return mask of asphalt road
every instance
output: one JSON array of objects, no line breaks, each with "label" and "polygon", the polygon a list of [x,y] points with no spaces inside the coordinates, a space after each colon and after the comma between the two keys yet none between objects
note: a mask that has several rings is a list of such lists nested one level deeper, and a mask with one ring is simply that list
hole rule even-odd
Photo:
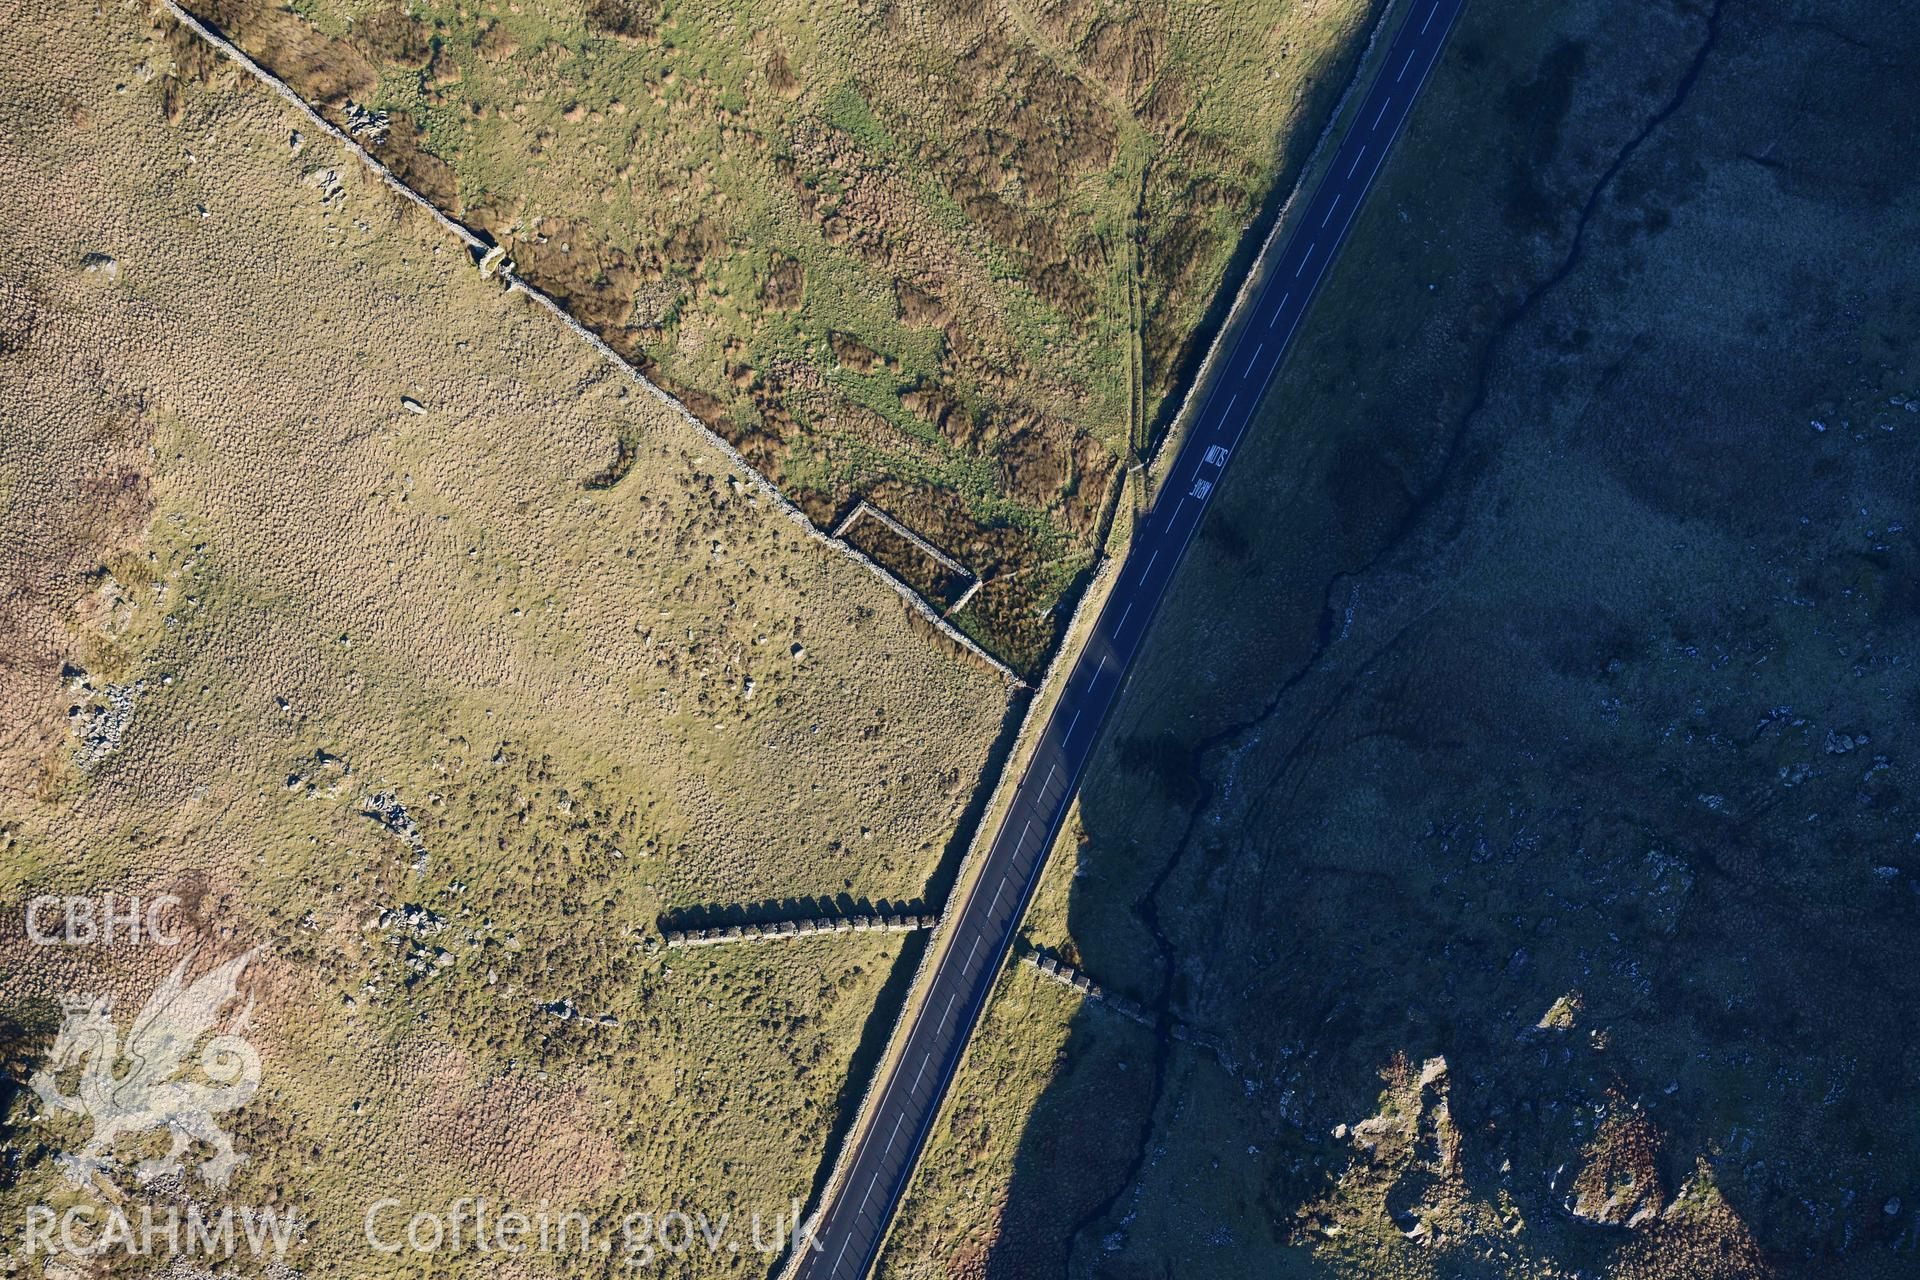
[{"label": "asphalt road", "polygon": [[952,937],[915,1014],[902,1028],[907,1042],[883,1081],[844,1181],[789,1271],[796,1280],[856,1280],[867,1273],[961,1055],[1000,968],[1099,731],[1207,505],[1384,158],[1435,62],[1463,0],[1415,0],[1382,68],[1278,258],[1181,449],[1153,509],[1139,527],[1118,580],[1044,728],[967,900],[950,906]]}]

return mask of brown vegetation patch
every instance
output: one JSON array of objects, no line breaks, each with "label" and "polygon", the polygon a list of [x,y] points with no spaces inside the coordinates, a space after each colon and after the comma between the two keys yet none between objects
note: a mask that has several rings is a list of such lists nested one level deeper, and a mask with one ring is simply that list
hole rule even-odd
[{"label": "brown vegetation patch", "polygon": [[640,41],[652,36],[659,21],[659,7],[655,0],[587,0],[584,12],[587,25],[593,31],[625,40]]},{"label": "brown vegetation patch", "polygon": [[829,341],[836,359],[841,366],[861,373],[870,373],[877,367],[885,367],[890,363],[871,347],[862,342],[856,336],[835,330],[829,332]]},{"label": "brown vegetation patch", "polygon": [[425,1043],[400,1049],[376,1075],[377,1087],[404,1102],[389,1140],[404,1135],[411,1159],[454,1168],[485,1193],[532,1203],[543,1196],[580,1198],[591,1195],[623,1172],[616,1138],[606,1127],[592,1099],[578,1083],[540,1079],[522,1070],[482,1070],[464,1053],[444,1045]]},{"label": "brown vegetation patch", "polygon": [[365,15],[357,26],[370,51],[387,63],[418,70],[427,65],[434,51],[427,27],[401,3],[389,0]]},{"label": "brown vegetation patch", "polygon": [[952,317],[952,312],[939,296],[905,280],[895,280],[894,287],[898,314],[905,323],[916,326],[946,327]]},{"label": "brown vegetation patch", "polygon": [[772,256],[762,290],[762,299],[768,307],[776,310],[787,311],[798,307],[804,298],[805,280],[805,267],[801,261],[776,251]]},{"label": "brown vegetation patch", "polygon": [[[205,0],[193,11],[211,22],[220,32],[255,59],[274,70],[308,101],[330,116],[350,99],[368,101],[379,83],[378,51],[349,39],[333,39],[319,32],[295,13],[265,0]],[[170,44],[198,44],[197,40],[182,30],[168,36]],[[206,69],[221,64],[219,59],[208,60],[204,52],[195,53],[196,65]],[[170,21],[162,26],[175,30]]]}]

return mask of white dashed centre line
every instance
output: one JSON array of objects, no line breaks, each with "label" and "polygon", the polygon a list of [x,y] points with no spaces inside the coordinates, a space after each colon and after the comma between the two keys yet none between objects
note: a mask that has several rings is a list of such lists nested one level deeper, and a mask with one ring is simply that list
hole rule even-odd
[{"label": "white dashed centre line", "polygon": [[1377,130],[1392,100],[1388,99],[1383,104],[1372,126],[1370,126],[1370,131]]},{"label": "white dashed centre line", "polygon": [[1420,31],[1421,36],[1425,34],[1440,6],[1437,2],[1431,9]]},{"label": "white dashed centre line", "polygon": [[1116,637],[1124,626],[1127,618],[1130,614],[1133,602],[1129,601],[1115,627]]},{"label": "white dashed centre line", "polygon": [[1409,68],[1417,50],[1415,51],[1410,51],[1408,56],[1404,63],[1400,72],[1396,77],[1396,83],[1399,83],[1405,73]]},{"label": "white dashed centre line", "polygon": [[1326,227],[1332,216],[1339,204],[1342,193],[1336,192],[1321,225],[1322,229]]},{"label": "white dashed centre line", "polygon": [[1353,177],[1359,163],[1366,153],[1366,146],[1363,144],[1356,155],[1353,163],[1350,167],[1347,177],[1349,180]]},{"label": "white dashed centre line", "polygon": [[1311,258],[1315,245],[1310,243],[1307,247],[1300,263],[1296,270],[1295,278],[1298,279],[1308,262]]},{"label": "white dashed centre line", "polygon": [[1255,351],[1249,360],[1248,373],[1250,375],[1258,361],[1260,355],[1264,349],[1264,341],[1256,346]]},{"label": "white dashed centre line", "polygon": [[[865,1212],[866,1207],[878,1178],[879,1174],[876,1170],[863,1197],[859,1208],[855,1214],[856,1219]],[[851,1234],[836,1255],[835,1262],[830,1270],[830,1274],[837,1274],[847,1248],[851,1244],[852,1240]]]}]

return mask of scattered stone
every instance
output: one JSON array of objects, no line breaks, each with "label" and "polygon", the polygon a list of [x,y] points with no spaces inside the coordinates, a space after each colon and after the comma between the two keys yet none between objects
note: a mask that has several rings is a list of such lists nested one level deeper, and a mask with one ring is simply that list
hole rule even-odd
[{"label": "scattered stone", "polygon": [[423,906],[416,904],[408,904],[396,910],[383,911],[378,919],[378,927],[383,930],[400,927],[420,937],[434,936],[449,927],[446,918]]},{"label": "scattered stone", "polygon": [[370,794],[363,803],[362,812],[392,833],[410,848],[415,856],[409,868],[416,874],[423,873],[430,862],[423,839],[409,814],[392,791],[384,791]]},{"label": "scattered stone", "polygon": [[304,184],[318,191],[323,203],[331,203],[341,198],[344,193],[341,177],[338,170],[328,167],[311,170],[303,178]]},{"label": "scattered stone", "polygon": [[[118,749],[131,722],[137,701],[148,687],[144,679],[130,683],[106,686],[88,700],[71,706],[68,713],[71,731],[76,740],[75,756],[81,769],[89,769]],[[69,683],[77,692],[92,693],[92,687],[82,674]]]},{"label": "scattered stone", "polygon": [[387,141],[390,131],[390,121],[388,112],[368,109],[350,99],[346,104],[347,131],[371,147],[381,146]]}]

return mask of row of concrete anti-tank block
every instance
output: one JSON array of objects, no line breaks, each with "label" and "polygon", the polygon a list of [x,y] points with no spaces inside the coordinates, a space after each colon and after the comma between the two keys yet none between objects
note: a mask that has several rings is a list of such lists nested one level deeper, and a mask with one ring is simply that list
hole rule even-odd
[{"label": "row of concrete anti-tank block", "polygon": [[910,932],[934,927],[939,918],[934,914],[911,915],[824,917],[756,924],[719,926],[703,929],[667,931],[663,937],[669,947],[699,946],[735,942],[756,942],[854,932]]},{"label": "row of concrete anti-tank block", "polygon": [[1121,1015],[1146,1025],[1153,1025],[1153,1016],[1142,1006],[1130,999],[1107,991],[1084,974],[1044,950],[1037,948],[1023,952],[1022,961],[1036,968],[1043,974],[1082,993],[1091,999],[1100,1000]]},{"label": "row of concrete anti-tank block", "polygon": [[[1086,975],[1041,948],[1023,949],[1020,960],[1054,981],[1078,991],[1087,999],[1143,1026],[1158,1029],[1162,1024],[1154,1013],[1136,1001],[1103,988]],[[1244,1079],[1240,1064],[1217,1037],[1196,1030],[1181,1022],[1168,1020],[1164,1032],[1173,1039],[1194,1044],[1211,1053],[1224,1069],[1237,1079]]]}]

